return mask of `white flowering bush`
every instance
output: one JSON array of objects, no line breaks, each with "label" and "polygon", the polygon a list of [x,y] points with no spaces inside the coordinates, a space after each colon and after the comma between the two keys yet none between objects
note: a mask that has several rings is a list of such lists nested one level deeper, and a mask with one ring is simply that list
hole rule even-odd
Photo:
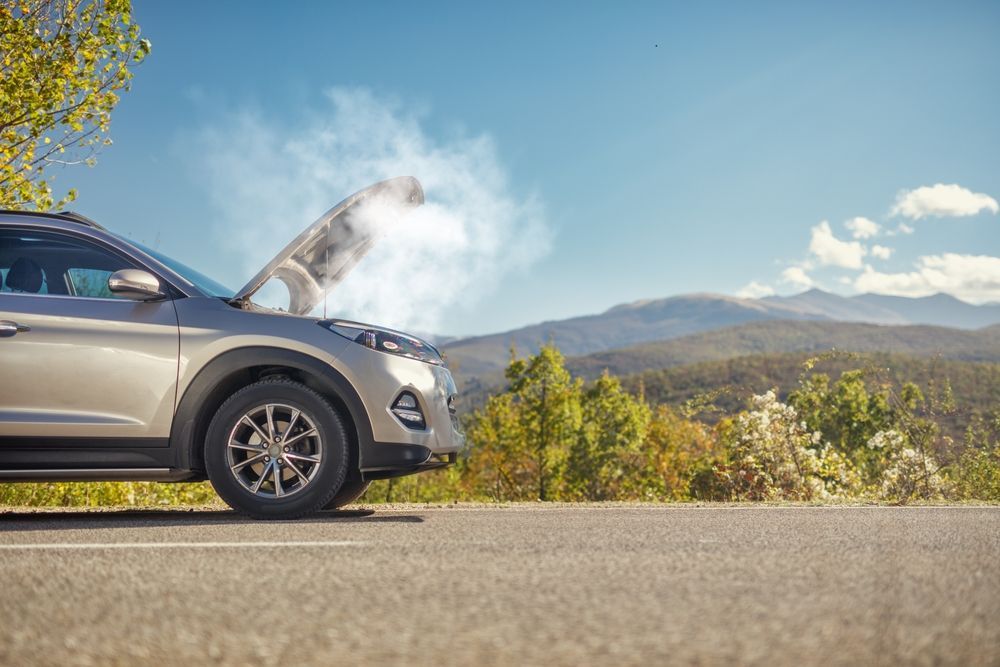
[{"label": "white flowering bush", "polygon": [[868,448],[881,452],[882,458],[886,463],[882,471],[877,490],[878,495],[882,500],[903,503],[915,498],[928,499],[941,497],[945,490],[945,482],[939,471],[940,467],[930,455],[913,447],[906,436],[898,430],[892,429],[876,433],[867,443]]},{"label": "white flowering bush", "polygon": [[837,478],[842,461],[824,460],[820,454],[821,434],[808,431],[793,407],[779,401],[773,391],[751,397],[751,410],[740,413],[733,422],[727,434],[728,464],[717,471],[729,489],[733,500],[769,500],[780,499],[805,500],[830,498],[831,494],[824,477],[824,471]]},{"label": "white flowering bush", "polygon": [[900,451],[904,446],[905,442],[905,437],[899,430],[892,429],[877,432],[873,437],[868,440],[867,445],[868,449],[879,451],[885,453],[890,453]]}]

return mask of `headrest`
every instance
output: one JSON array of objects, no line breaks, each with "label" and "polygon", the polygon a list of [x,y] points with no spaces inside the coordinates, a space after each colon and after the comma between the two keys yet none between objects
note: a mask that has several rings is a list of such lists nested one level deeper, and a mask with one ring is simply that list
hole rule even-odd
[{"label": "headrest", "polygon": [[5,283],[8,288],[13,291],[32,293],[37,293],[42,286],[43,278],[43,272],[38,263],[31,259],[26,257],[20,257],[13,264],[6,275]]}]

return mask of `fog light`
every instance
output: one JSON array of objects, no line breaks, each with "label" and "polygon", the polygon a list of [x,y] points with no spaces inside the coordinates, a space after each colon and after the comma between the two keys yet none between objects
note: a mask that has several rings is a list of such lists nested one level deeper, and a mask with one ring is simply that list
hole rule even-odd
[{"label": "fog light", "polygon": [[397,400],[394,407],[412,410],[417,408],[417,403],[415,397],[409,393],[403,393]]},{"label": "fog light", "polygon": [[425,427],[425,420],[414,395],[408,392],[404,392],[398,396],[391,409],[394,415],[401,420],[406,427],[415,430],[423,430]]}]

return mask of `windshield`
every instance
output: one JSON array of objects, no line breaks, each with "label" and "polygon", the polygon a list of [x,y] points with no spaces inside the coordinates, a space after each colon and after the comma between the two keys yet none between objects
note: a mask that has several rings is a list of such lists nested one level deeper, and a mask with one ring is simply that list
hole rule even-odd
[{"label": "windshield", "polygon": [[142,244],[130,240],[124,239],[129,243],[151,256],[196,287],[201,291],[209,295],[228,299],[233,297],[234,291],[203,274],[157,251],[151,249]]}]

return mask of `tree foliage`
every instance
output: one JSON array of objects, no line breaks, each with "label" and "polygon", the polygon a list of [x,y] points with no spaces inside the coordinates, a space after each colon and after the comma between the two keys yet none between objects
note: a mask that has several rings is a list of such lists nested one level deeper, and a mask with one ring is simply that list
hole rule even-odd
[{"label": "tree foliage", "polygon": [[682,501],[687,500],[710,500],[725,495],[715,475],[716,468],[723,459],[723,451],[713,431],[703,423],[686,418],[669,405],[659,405],[653,410],[644,446],[652,465],[653,473],[647,480],[650,485],[644,495],[646,499]]},{"label": "tree foliage", "polygon": [[983,500],[1000,503],[1000,412],[996,412],[991,415],[975,419],[968,429],[965,438],[965,447],[959,456],[952,478],[953,483],[952,492],[955,497],[964,500]]},{"label": "tree foliage", "polygon": [[150,42],[140,37],[140,28],[132,19],[130,0],[1,0],[0,5],[0,191],[0,208],[34,208],[41,210],[60,207],[77,196],[72,188],[59,202],[54,202],[49,171],[54,165],[93,164],[99,147],[111,144],[109,133],[111,113],[119,100],[119,92],[129,89],[132,75],[129,67],[143,60],[150,50]]},{"label": "tree foliage", "polygon": [[542,346],[538,354],[525,359],[512,358],[506,372],[509,389],[505,392],[489,398],[485,407],[473,417],[469,430],[469,440],[481,445],[474,462],[469,462],[485,482],[477,488],[500,500],[522,500],[531,499],[550,500],[562,498],[566,490],[564,475],[571,442],[581,427],[581,381],[573,379],[565,368],[563,356],[554,345]]},{"label": "tree foliage", "polygon": [[582,417],[578,431],[570,446],[570,456],[566,473],[567,493],[571,497],[587,500],[642,499],[655,473],[654,462],[648,456],[644,446],[651,417],[650,409],[646,404],[624,391],[618,379],[605,373],[581,395]]}]

